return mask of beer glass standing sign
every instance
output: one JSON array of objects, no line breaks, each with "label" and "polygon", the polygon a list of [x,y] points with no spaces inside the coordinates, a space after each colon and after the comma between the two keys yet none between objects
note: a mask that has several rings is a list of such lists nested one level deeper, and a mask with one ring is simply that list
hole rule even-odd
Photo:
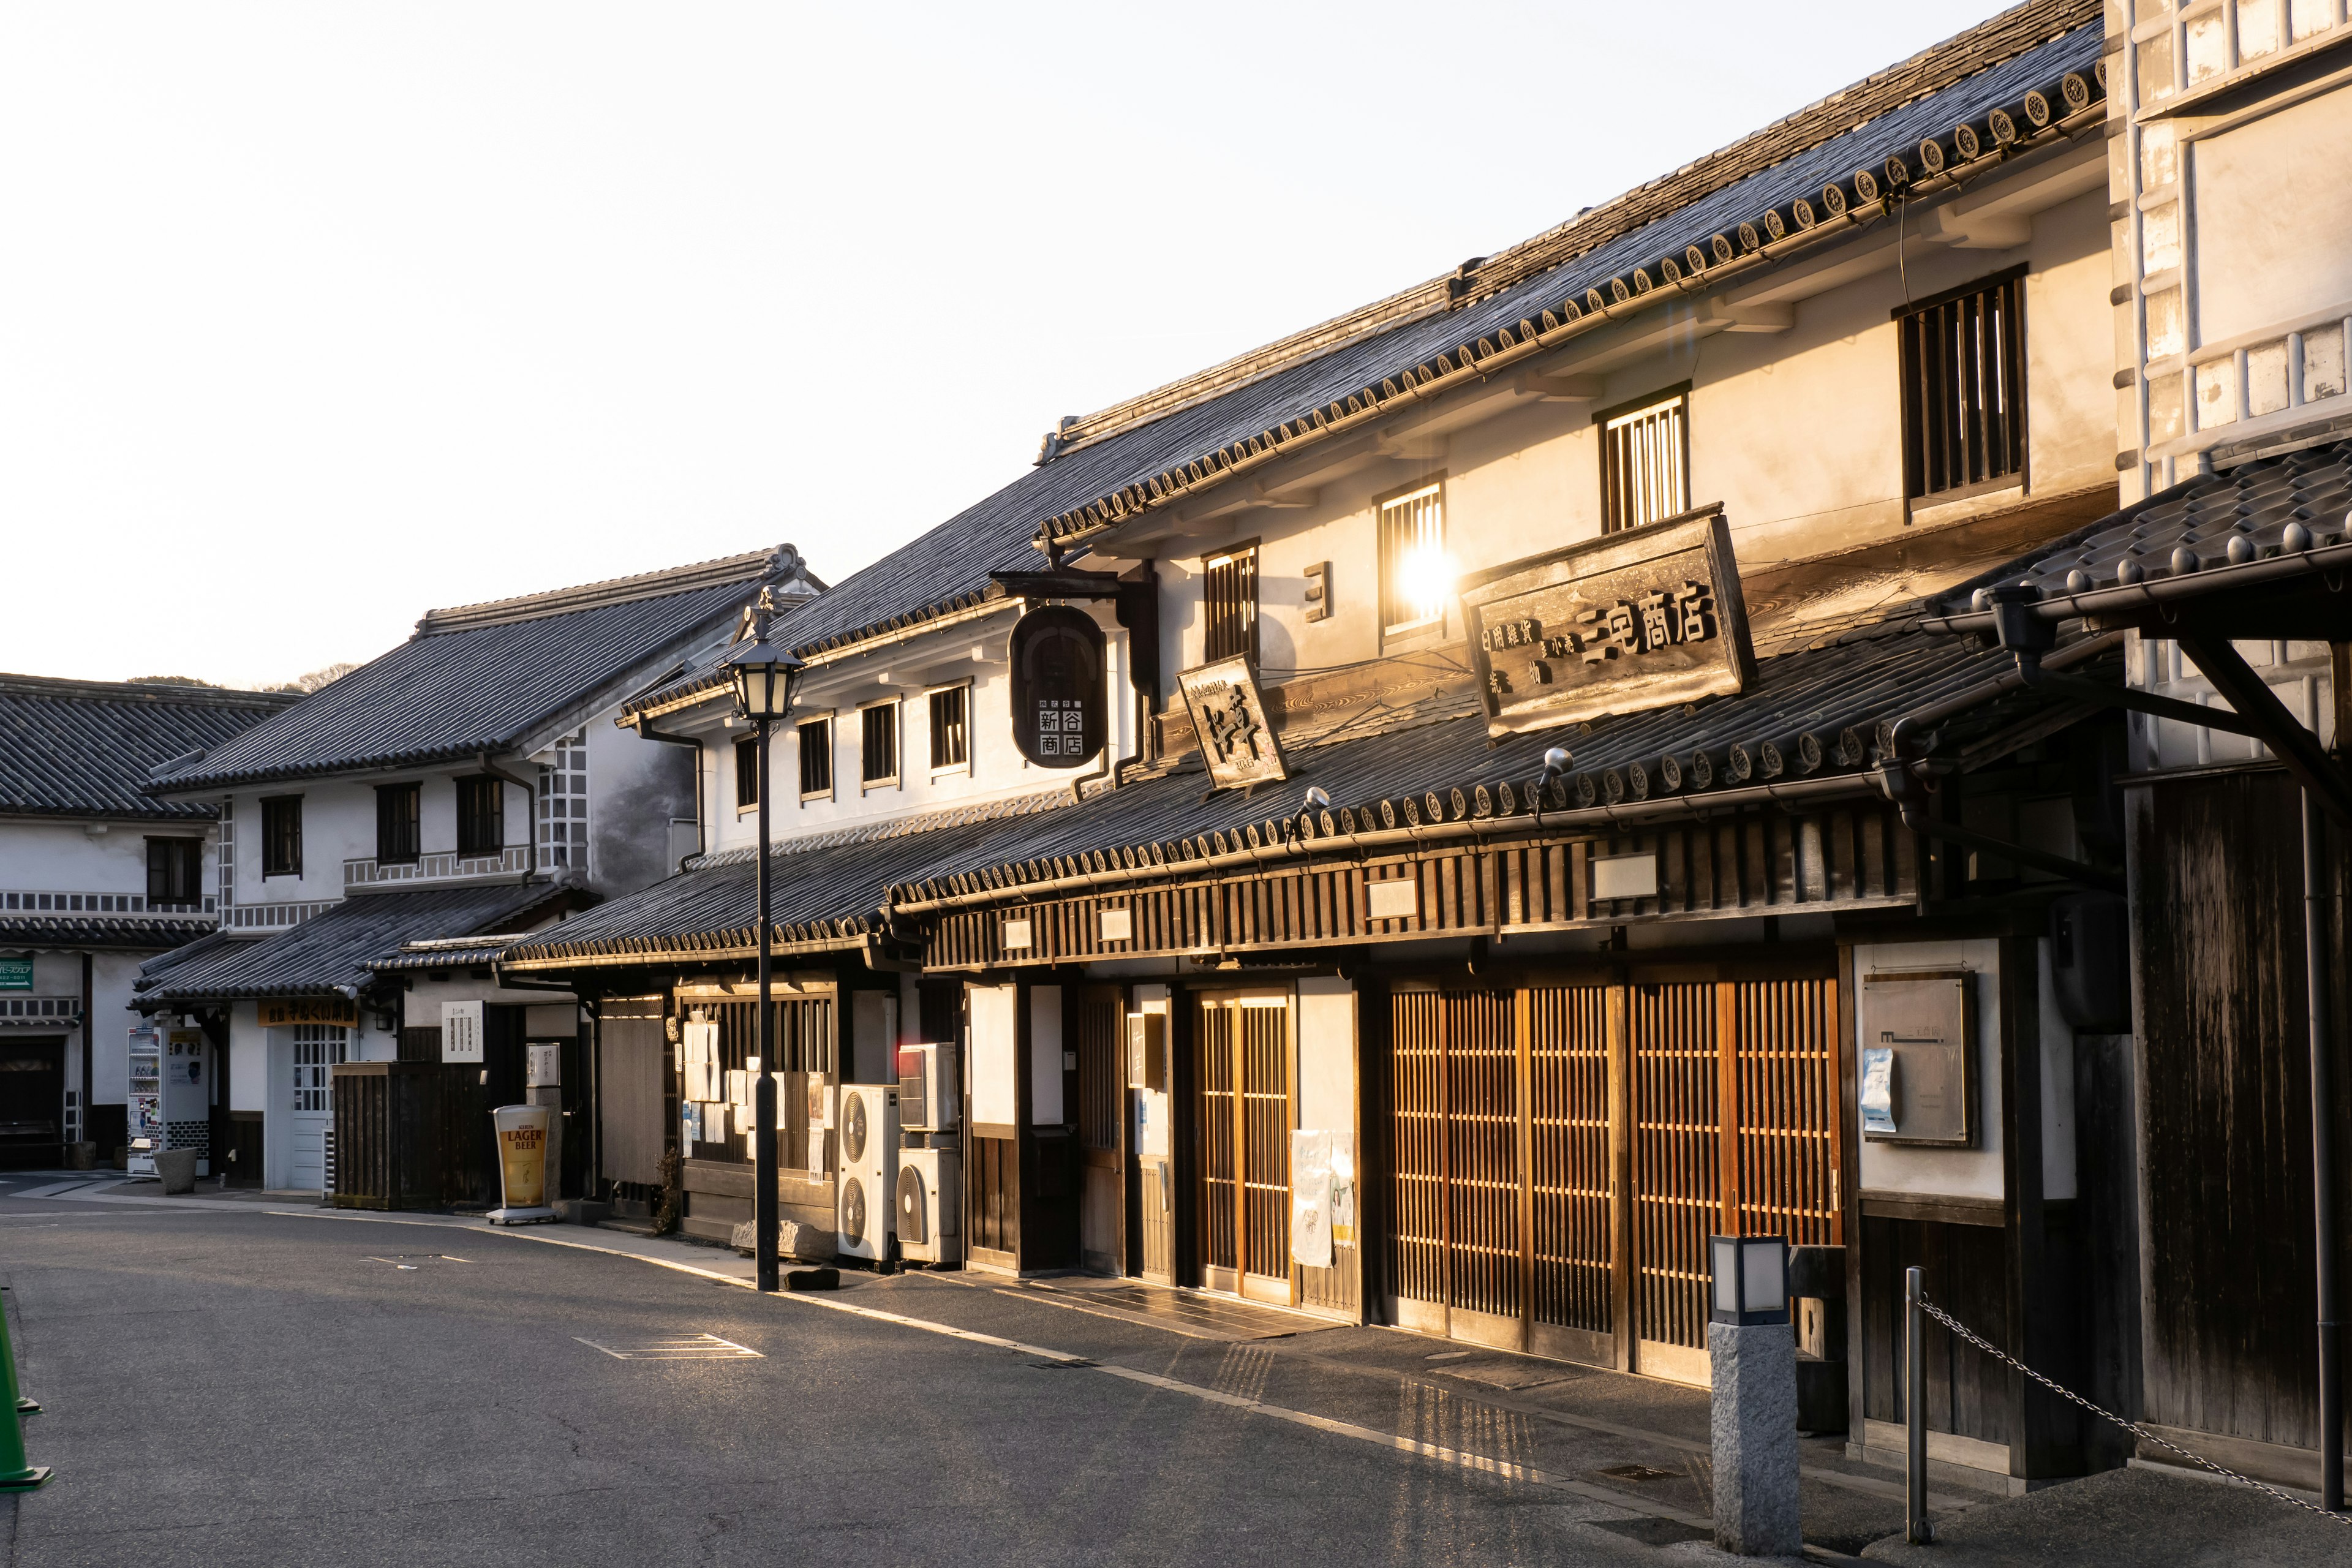
[{"label": "beer glass standing sign", "polygon": [[1031,763],[1043,767],[1070,769],[1085,765],[1102,751],[1105,742],[1105,635],[1091,616],[1069,606],[1048,606],[1026,613],[1012,631],[1010,652],[1013,738],[1017,748]]}]

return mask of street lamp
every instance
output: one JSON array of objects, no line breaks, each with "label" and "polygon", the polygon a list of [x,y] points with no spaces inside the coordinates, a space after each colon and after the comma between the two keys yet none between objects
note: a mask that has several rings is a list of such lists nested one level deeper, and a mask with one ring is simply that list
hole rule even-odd
[{"label": "street lamp", "polygon": [[1742,1325],[1787,1323],[1788,1242],[1780,1236],[1710,1236],[1712,1321]]},{"label": "street lamp", "polygon": [[764,593],[753,614],[751,642],[730,654],[726,661],[733,676],[739,712],[753,723],[756,738],[758,853],[756,877],[759,931],[757,1042],[760,1062],[753,1084],[755,1191],[754,1219],[757,1289],[769,1293],[779,1289],[778,1225],[779,1174],[771,958],[772,927],[770,858],[770,726],[789,715],[803,664],[767,641],[772,609]]}]

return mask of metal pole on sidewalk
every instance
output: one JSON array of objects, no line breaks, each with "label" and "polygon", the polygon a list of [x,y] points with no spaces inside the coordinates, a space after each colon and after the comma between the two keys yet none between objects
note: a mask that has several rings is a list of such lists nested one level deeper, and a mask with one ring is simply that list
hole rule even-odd
[{"label": "metal pole on sidewalk", "polygon": [[2318,1396],[2323,1507],[2334,1513],[2345,1510],[2342,1331],[2338,1317],[2338,1282],[2333,1132],[2336,1108],[2326,991],[2328,907],[2334,896],[2324,850],[2326,826],[2316,797],[2309,789],[2303,790],[2305,915],[2316,1238]]},{"label": "metal pole on sidewalk", "polygon": [[1934,1540],[1933,1525],[1928,1518],[1925,1403],[1925,1357],[1923,1339],[1923,1269],[1915,1267],[1906,1269],[1905,1393],[1906,1439],[1906,1488],[1907,1543],[1927,1544]]},{"label": "metal pole on sidewalk", "polygon": [[754,1206],[756,1286],[763,1293],[779,1289],[779,1162],[772,990],[772,921],[770,846],[770,722],[763,717],[756,719],[758,847],[757,890],[759,933],[757,971],[758,994],[757,1046],[760,1068],[753,1084],[755,1187]]}]

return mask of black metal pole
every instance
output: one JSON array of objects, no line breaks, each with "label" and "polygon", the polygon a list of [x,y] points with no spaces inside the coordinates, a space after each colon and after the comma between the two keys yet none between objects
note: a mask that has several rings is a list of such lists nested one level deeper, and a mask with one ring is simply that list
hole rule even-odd
[{"label": "black metal pole", "polygon": [[1923,1269],[1915,1266],[1905,1270],[1906,1327],[1904,1339],[1905,1373],[1906,1541],[1912,1544],[1931,1544],[1935,1537],[1928,1511],[1925,1406],[1924,1296]]},{"label": "black metal pole", "polygon": [[2334,1100],[2332,1051],[2329,1037],[2326,988],[2326,935],[2333,892],[2324,850],[2325,824],[2319,801],[2311,790],[2303,791],[2305,942],[2316,1237],[2318,1393],[2323,1507],[2335,1513],[2344,1510],[2344,1443],[2342,1331],[2338,1318],[2338,1280],[2333,1145]]},{"label": "black metal pole", "polygon": [[779,1178],[771,957],[772,930],[770,858],[770,721],[762,718],[756,720],[758,860],[756,877],[759,931],[757,1043],[760,1068],[753,1084],[755,1187],[753,1213],[757,1289],[770,1293],[779,1289],[778,1223]]}]

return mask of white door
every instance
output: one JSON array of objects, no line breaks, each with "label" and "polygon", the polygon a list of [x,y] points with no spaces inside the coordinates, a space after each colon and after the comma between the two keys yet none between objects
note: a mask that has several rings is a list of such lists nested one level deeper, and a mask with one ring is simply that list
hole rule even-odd
[{"label": "white door", "polygon": [[326,1141],[332,1123],[331,1068],[347,1059],[348,1030],[341,1026],[301,1025],[293,1026],[292,1091],[290,1105],[289,1187],[298,1190],[324,1191],[326,1176]]}]

